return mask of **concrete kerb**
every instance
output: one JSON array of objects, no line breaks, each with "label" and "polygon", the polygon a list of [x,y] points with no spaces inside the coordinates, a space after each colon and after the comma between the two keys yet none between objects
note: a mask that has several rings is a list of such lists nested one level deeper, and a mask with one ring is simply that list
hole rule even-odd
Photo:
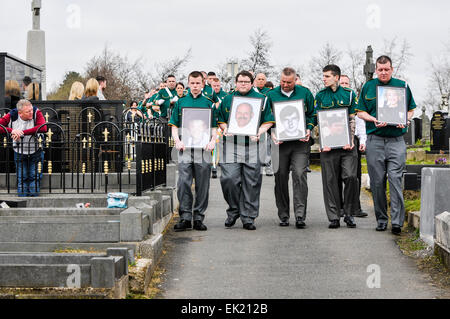
[{"label": "concrete kerb", "polygon": [[0,254],[0,287],[57,287],[84,288],[88,287],[99,288],[113,288],[117,285],[117,281],[121,281],[123,277],[128,275],[128,248],[120,247],[122,248],[111,248],[107,249],[108,254],[82,254],[66,253],[60,254],[56,253],[34,254],[29,253],[21,254]]},{"label": "concrete kerb", "polygon": [[436,238],[435,239],[435,254],[441,257],[442,261],[447,266],[445,267],[450,268],[450,212],[443,212],[435,217]]}]

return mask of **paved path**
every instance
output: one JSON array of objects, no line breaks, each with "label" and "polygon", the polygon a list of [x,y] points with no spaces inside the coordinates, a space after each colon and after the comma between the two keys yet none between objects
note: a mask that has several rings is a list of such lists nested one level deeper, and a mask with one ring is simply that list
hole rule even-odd
[{"label": "paved path", "polygon": [[[161,298],[372,298],[433,298],[439,295],[439,290],[429,284],[426,276],[418,271],[414,260],[402,254],[395,242],[395,237],[389,231],[381,233],[374,230],[376,224],[370,198],[364,195],[363,200],[364,209],[370,214],[367,218],[356,218],[357,228],[351,229],[344,226],[335,230],[329,229],[323,202],[321,176],[319,172],[308,174],[309,191],[307,217],[307,228],[300,230],[295,228],[293,216],[289,227],[279,227],[273,191],[274,178],[264,176],[263,181],[260,216],[256,221],[257,231],[248,231],[243,229],[239,219],[231,230],[224,227],[226,204],[222,195],[219,179],[211,179],[210,201],[205,222],[209,231],[201,232],[192,230],[176,233],[170,230],[165,241],[166,255],[160,264],[166,271],[163,276]],[[367,273],[367,267],[373,264],[379,265],[381,275],[380,288],[368,288],[366,282],[371,273]]]}]

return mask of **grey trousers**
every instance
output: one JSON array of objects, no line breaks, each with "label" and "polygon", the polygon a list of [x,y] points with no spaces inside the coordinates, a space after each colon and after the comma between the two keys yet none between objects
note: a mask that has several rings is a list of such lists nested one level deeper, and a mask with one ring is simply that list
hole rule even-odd
[{"label": "grey trousers", "polygon": [[[194,156],[185,151],[179,154],[178,173],[179,174],[177,188],[177,194],[179,203],[179,211],[180,219],[185,220],[198,220],[203,221],[205,216],[205,212],[208,206],[211,169],[211,162],[206,160],[200,156]],[[191,187],[192,187],[193,179],[195,179],[195,202],[194,197]]]},{"label": "grey trousers", "polygon": [[304,221],[306,217],[307,199],[308,195],[307,172],[306,170],[308,166],[311,146],[309,142],[291,141],[287,141],[275,147],[278,152],[273,152],[273,157],[272,161],[275,174],[275,185],[274,190],[279,219],[282,221],[288,221],[290,217],[290,203],[288,182],[291,169],[292,169],[293,199],[294,214],[295,218]]},{"label": "grey trousers", "polygon": [[358,198],[357,159],[357,151],[355,147],[352,150],[334,149],[328,152],[321,152],[320,156],[322,175],[323,192],[326,212],[329,221],[335,220],[339,220],[340,216],[341,200],[341,191],[339,183],[339,175],[344,185],[344,205],[343,207],[345,216],[352,216],[356,210]]},{"label": "grey trousers", "polygon": [[243,224],[249,223],[253,223],[259,214],[260,193],[262,182],[261,165],[259,161],[256,163],[220,163],[221,171],[220,181],[224,198],[228,205],[228,209],[226,210],[228,217],[233,218],[240,216],[241,220]]},{"label": "grey trousers", "polygon": [[388,224],[386,188],[386,181],[389,181],[391,208],[391,225],[402,227],[405,219],[405,210],[402,189],[402,178],[405,167],[406,159],[406,145],[403,136],[395,137],[381,137],[371,134],[367,138],[366,154],[367,164],[370,180],[370,184],[374,205],[375,214],[378,224]]}]

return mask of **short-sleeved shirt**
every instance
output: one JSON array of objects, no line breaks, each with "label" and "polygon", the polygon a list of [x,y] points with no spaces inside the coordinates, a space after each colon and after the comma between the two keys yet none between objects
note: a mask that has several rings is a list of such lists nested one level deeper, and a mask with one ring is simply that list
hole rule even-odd
[{"label": "short-sleeved shirt", "polygon": [[[223,123],[228,124],[229,117],[231,109],[233,97],[236,96],[245,97],[258,98],[262,99],[263,103],[260,119],[259,125],[266,123],[275,123],[273,115],[271,109],[271,105],[265,96],[261,94],[256,92],[256,91],[252,89],[246,94],[241,94],[238,90],[231,93],[224,98],[218,110],[218,124]],[[247,144],[249,137],[246,137]],[[226,137],[223,138],[226,140]]]},{"label": "short-sleeved shirt", "polygon": [[294,90],[290,96],[284,95],[282,91],[280,86],[276,87],[266,93],[272,107],[274,102],[279,102],[291,100],[298,100],[303,99],[304,103],[305,112],[306,128],[312,130],[316,124],[316,120],[314,106],[314,98],[312,94],[308,88],[299,85],[295,85]]},{"label": "short-sleeved shirt", "polygon": [[264,94],[262,95],[267,95],[267,91],[268,92],[271,90],[267,87],[264,87],[260,89],[260,88],[255,87],[254,89],[259,93]]},{"label": "short-sleeved shirt", "polygon": [[195,99],[190,91],[187,95],[179,99],[175,104],[168,124],[171,126],[180,127],[182,123],[182,108],[208,108],[212,109],[211,127],[217,127],[217,123],[216,119],[217,117],[215,113],[216,109],[213,102],[209,99],[205,97],[200,93]]},{"label": "short-sleeved shirt", "polygon": [[[415,109],[416,105],[410,89],[406,82],[392,77],[387,83],[383,83],[377,78],[365,83],[361,91],[359,101],[356,110],[366,112],[376,118],[377,98],[377,86],[385,86],[402,87],[406,88],[406,103],[408,111]],[[397,137],[406,133],[407,129],[406,127],[402,129],[395,126],[388,125],[388,126],[377,128],[373,122],[366,121],[366,134],[372,134],[383,137]]]},{"label": "short-sleeved shirt", "polygon": [[158,100],[163,99],[164,103],[160,106],[160,115],[156,112],[152,112],[155,118],[156,117],[167,117],[168,111],[170,107],[170,101],[173,97],[177,96],[177,93],[175,89],[171,90],[167,88],[166,88],[159,90],[154,100],[156,105]]},{"label": "short-sleeved shirt", "polygon": [[355,110],[357,105],[357,97],[354,91],[349,88],[345,88],[341,86],[338,86],[335,92],[329,87],[323,89],[316,94],[314,105],[317,115],[317,111],[335,108],[348,108],[349,115],[355,114]]}]

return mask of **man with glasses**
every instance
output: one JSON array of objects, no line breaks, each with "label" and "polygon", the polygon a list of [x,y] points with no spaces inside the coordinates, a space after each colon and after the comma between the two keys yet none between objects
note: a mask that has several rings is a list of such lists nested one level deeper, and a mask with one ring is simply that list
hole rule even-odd
[{"label": "man with glasses", "polygon": [[[255,230],[254,220],[259,216],[260,192],[262,183],[261,164],[259,157],[259,141],[261,134],[265,133],[274,123],[270,103],[266,101],[266,97],[252,89],[253,78],[252,74],[247,71],[240,71],[236,77],[236,90],[225,97],[219,108],[219,125],[223,132],[223,144],[220,159],[221,175],[220,180],[224,198],[228,205],[227,214],[228,216],[225,222],[225,227],[232,227],[240,217],[245,230]],[[227,132],[232,103],[234,96],[239,97],[245,97],[261,99],[262,108],[258,131],[256,136],[233,136]]]}]

